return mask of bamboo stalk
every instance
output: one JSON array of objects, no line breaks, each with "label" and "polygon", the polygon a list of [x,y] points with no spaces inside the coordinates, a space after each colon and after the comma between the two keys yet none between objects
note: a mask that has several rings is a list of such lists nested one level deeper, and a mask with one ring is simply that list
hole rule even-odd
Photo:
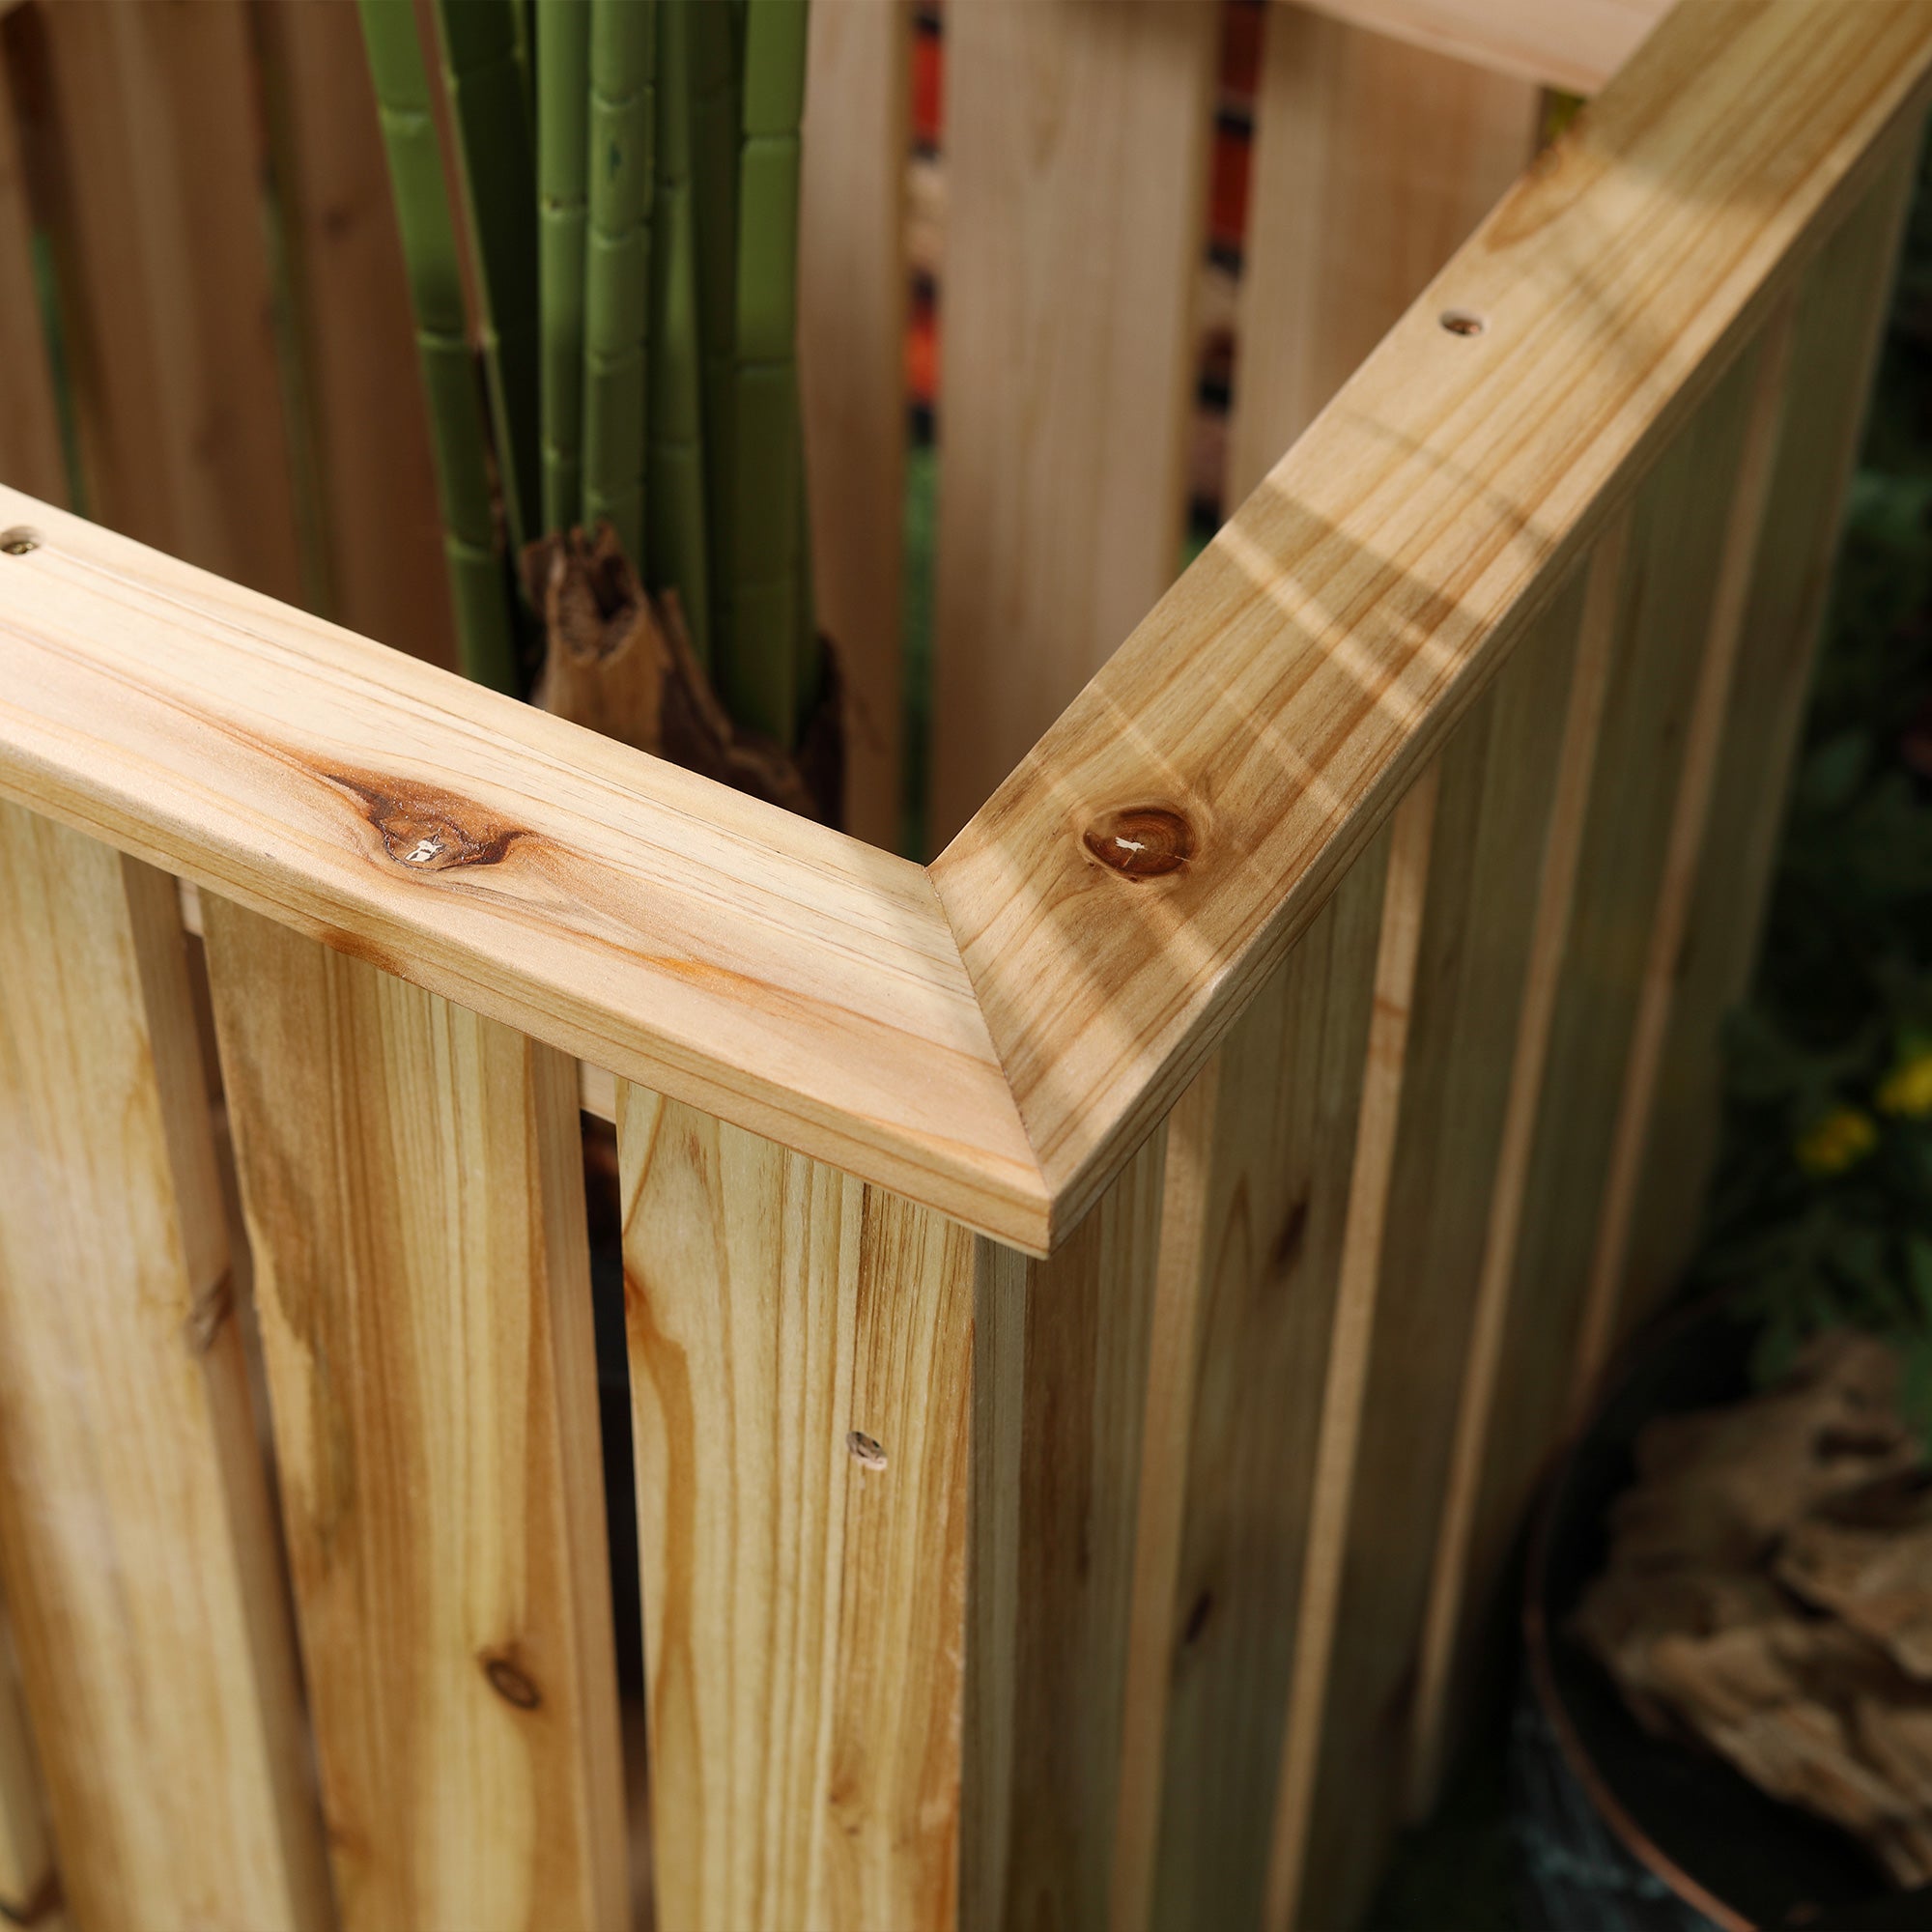
[{"label": "bamboo stalk", "polygon": [[520,58],[515,0],[437,0],[444,76],[456,130],[464,201],[479,276],[484,354],[504,510],[513,553],[534,532],[538,512],[538,355],[535,175],[524,65]]},{"label": "bamboo stalk", "polygon": [[677,591],[693,649],[702,664],[711,663],[711,607],[706,534],[705,451],[701,404],[696,256],[691,160],[691,17],[707,10],[678,2],[659,8],[659,22],[652,308],[656,327],[650,346],[648,579],[652,589]]},{"label": "bamboo stalk", "polygon": [[640,565],[645,555],[645,457],[648,405],[648,363],[656,19],[656,0],[591,0],[589,51],[590,113],[589,223],[585,287],[583,516],[586,524],[608,517],[628,558]]},{"label": "bamboo stalk", "polygon": [[589,66],[589,12],[581,0],[537,0],[535,23],[537,57],[537,128],[542,512],[546,530],[567,531],[582,518],[586,183],[589,144],[586,111]]},{"label": "bamboo stalk", "polygon": [[378,102],[408,276],[430,419],[445,548],[462,664],[467,675],[502,691],[515,688],[510,589],[491,493],[488,438],[468,333],[456,239],[430,100],[429,84],[412,10],[386,0],[360,0],[364,40]]},{"label": "bamboo stalk", "polygon": [[790,745],[796,737],[802,694],[816,686],[815,640],[809,608],[801,602],[807,565],[801,484],[803,469],[795,348],[800,147],[799,130],[805,81],[807,7],[804,0],[750,0],[746,10],[742,141],[738,198],[730,522],[730,651],[724,662],[726,701],[740,720]]}]

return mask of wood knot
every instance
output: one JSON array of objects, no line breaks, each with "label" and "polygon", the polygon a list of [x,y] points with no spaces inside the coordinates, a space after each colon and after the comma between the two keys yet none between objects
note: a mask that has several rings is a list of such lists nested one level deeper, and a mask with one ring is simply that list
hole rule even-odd
[{"label": "wood knot", "polygon": [[1083,834],[1083,843],[1090,854],[1104,866],[1129,879],[1139,880],[1166,875],[1180,869],[1193,856],[1197,840],[1190,823],[1180,812],[1164,806],[1143,805],[1111,810],[1094,821]]},{"label": "wood knot", "polygon": [[537,1687],[527,1674],[506,1655],[500,1652],[487,1652],[480,1655],[478,1660],[491,1686],[505,1701],[522,1710],[536,1710],[543,1700]]},{"label": "wood knot", "polygon": [[413,781],[349,772],[328,772],[327,779],[358,800],[364,818],[381,836],[387,858],[413,872],[436,872],[499,863],[519,838],[528,836],[519,827],[503,825],[474,802]]}]

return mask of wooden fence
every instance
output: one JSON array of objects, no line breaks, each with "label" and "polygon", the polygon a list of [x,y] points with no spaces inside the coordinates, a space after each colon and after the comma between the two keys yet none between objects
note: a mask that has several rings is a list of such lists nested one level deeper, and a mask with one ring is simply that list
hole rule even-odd
[{"label": "wooden fence", "polygon": [[[337,7],[33,0],[0,22],[0,1566],[25,1709],[0,1698],[0,1906],[22,1923],[617,1927],[646,1891],[667,1927],[1344,1925],[1359,1914],[1400,1814],[1428,1806],[1466,1713],[1531,1486],[1613,1345],[1664,1293],[1692,1235],[1716,1115],[1718,1021],[1744,985],[1932,68],[1932,9],[1910,0],[1685,0],[1402,311],[1532,148],[1541,82],[1594,87],[1649,24],[1637,1],[1342,0],[1267,18],[1232,444],[1238,512],[1174,583],[1215,9],[950,0],[935,815],[955,837],[929,868],[766,807],[454,677],[400,271],[351,13]],[[801,318],[821,598],[867,708],[849,817],[880,842],[896,823],[905,14],[818,0],[812,36]],[[650,1829],[632,1836],[612,1630],[578,1109],[615,1118],[645,1650]]]}]

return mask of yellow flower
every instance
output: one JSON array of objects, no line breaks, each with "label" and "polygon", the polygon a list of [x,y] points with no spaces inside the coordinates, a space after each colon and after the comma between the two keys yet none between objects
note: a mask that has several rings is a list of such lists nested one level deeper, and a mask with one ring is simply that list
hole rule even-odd
[{"label": "yellow flower", "polygon": [[1860,1109],[1841,1104],[1822,1115],[1796,1142],[1793,1150],[1799,1162],[1809,1174],[1824,1176],[1841,1173],[1868,1154],[1877,1144],[1877,1128],[1870,1117]]},{"label": "yellow flower", "polygon": [[1874,1101],[1881,1112],[1917,1118],[1932,1114],[1932,1049],[1922,1048],[1900,1060],[1877,1089]]}]

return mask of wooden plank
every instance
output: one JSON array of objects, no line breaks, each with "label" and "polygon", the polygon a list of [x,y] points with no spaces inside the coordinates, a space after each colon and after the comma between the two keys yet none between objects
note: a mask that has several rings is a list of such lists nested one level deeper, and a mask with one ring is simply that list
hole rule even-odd
[{"label": "wooden plank", "polygon": [[329,1918],[327,1883],[304,1762],[293,1652],[280,1595],[267,1487],[250,1418],[241,1332],[231,1313],[229,1256],[172,881],[8,805],[0,808],[0,1562],[71,1908],[79,1924],[165,1928],[203,1924],[321,1928]]},{"label": "wooden plank", "polygon": [[63,223],[76,402],[91,512],[112,526],[269,594],[294,599],[302,591],[261,194],[263,164],[244,0],[103,0],[103,4],[43,9],[67,193]]},{"label": "wooden plank", "polygon": [[824,5],[810,11],[799,209],[798,348],[818,623],[837,648],[845,700],[844,829],[875,845],[898,851],[904,837],[902,641],[903,496],[907,425],[903,343],[908,308],[904,185],[909,140],[912,10],[905,0],[877,0],[875,5]]},{"label": "wooden plank", "polygon": [[660,1924],[735,1932],[824,1925],[942,1927],[953,1923],[958,1851],[959,1739],[975,1241],[963,1229],[847,1176],[633,1086],[619,1097],[626,1289],[648,1678],[653,1850]]},{"label": "wooden plank", "polygon": [[1247,497],[1531,159],[1542,97],[1535,86],[1284,3],[1267,9],[1257,94],[1248,227],[1242,261],[1238,339],[1228,458],[1230,501]]},{"label": "wooden plank", "polygon": [[1585,95],[1595,94],[1628,59],[1671,5],[1671,0],[1302,0],[1305,4],[1333,17],[1535,84]]},{"label": "wooden plank", "polygon": [[0,1913],[10,1923],[41,1928],[41,1932],[61,1932],[67,1922],[47,1820],[45,1792],[18,1679],[17,1659],[9,1621],[0,1615]]},{"label": "wooden plank", "polygon": [[[1400,1817],[1416,1658],[1458,1406],[1456,1365],[1467,1355],[1520,1024],[1547,895],[1561,899],[1575,858],[1613,630],[1609,621],[1582,630],[1583,582],[1569,585],[1445,747],[1384,1238],[1332,1649],[1321,1683],[1296,1717],[1320,1737],[1302,1797],[1308,1857],[1293,1918],[1311,1925],[1354,1924],[1367,1905]],[[1614,597],[1598,600],[1600,613],[1614,617]]]},{"label": "wooden plank", "polygon": [[1755,351],[1744,438],[1730,483],[1728,510],[1717,547],[1703,558],[1714,583],[1660,872],[1599,1208],[1572,1375],[1573,1405],[1578,1410],[1593,1393],[1622,1312],[1619,1301],[1631,1252],[1633,1224],[1689,926],[1691,920],[1736,676],[1746,639],[1745,620],[1765,536],[1772,491],[1779,463],[1787,395],[1792,382],[1793,309],[1787,306],[1771,320]]},{"label": "wooden plank", "polygon": [[1690,1257],[1717,1139],[1720,1088],[1719,1023],[1747,990],[1755,964],[1786,795],[1841,525],[1841,506],[1870,389],[1900,233],[1918,175],[1914,143],[1821,251],[1797,299],[1793,361],[1800,374],[1788,395],[1777,469],[1744,627],[1749,652],[1748,674],[1735,682],[1689,929],[1683,943],[1668,1041],[1662,1054],[1647,1162],[1623,1295],[1625,1326],[1659,1305]]},{"label": "wooden plank", "polygon": [[306,436],[313,461],[326,580],[318,609],[339,623],[448,668],[457,663],[425,402],[391,190],[355,9],[275,0],[256,11],[276,172],[277,206],[300,351]]},{"label": "wooden plank", "polygon": [[203,905],[210,981],[255,1275],[290,1555],[337,1893],[345,1926],[607,1927],[623,1922],[627,1895],[615,1684],[575,1076],[566,1060],[515,1033],[213,896]]},{"label": "wooden plank", "polygon": [[1203,1919],[1235,1925],[1262,1922],[1274,1792],[1294,1649],[1325,1377],[1348,1219],[1386,867],[1386,839],[1377,842],[1231,1034],[1170,1119],[1155,1323],[1162,1337],[1151,1378],[1113,1915],[1119,1932]]},{"label": "wooden plank", "polygon": [[1415,1804],[1425,1804],[1465,1712],[1473,1706],[1501,1609],[1495,1594],[1542,1466],[1569,1416],[1570,1374],[1582,1322],[1590,1260],[1614,1142],[1617,1107],[1638,1010],[1649,934],[1663,877],[1674,804],[1713,607],[1713,560],[1723,543],[1731,491],[1749,430],[1757,350],[1735,362],[1636,495],[1616,623],[1618,634],[1578,862],[1578,887],[1549,1029],[1534,1134],[1509,1227],[1492,1219],[1494,1278],[1485,1282],[1475,1350],[1486,1351],[1465,1370],[1447,1505],[1438,1536],[1417,1711]]},{"label": "wooden plank", "polygon": [[68,500],[69,483],[56,411],[54,385],[39,296],[39,282],[33,251],[35,220],[28,193],[25,156],[12,92],[11,56],[0,44],[0,478],[11,486],[58,503]]},{"label": "wooden plank", "polygon": [[12,796],[593,1064],[729,1118],[1025,1246],[1045,1245],[1048,1204],[932,884],[916,867],[1,490],[0,529],[33,526],[41,547],[0,559],[0,796]]},{"label": "wooden plank", "polygon": [[1686,0],[1496,212],[932,868],[1061,1222],[1072,1219],[1167,1108],[1604,525],[1881,165],[1926,96],[1932,13],[1915,7],[1782,0],[1749,11]]},{"label": "wooden plank", "polygon": [[1185,505],[1185,428],[1196,373],[1193,307],[1207,213],[1206,169],[1219,17],[1215,8],[1126,0],[1100,8],[1065,0],[1020,6],[967,0],[947,14],[947,219],[934,665],[932,841],[950,838],[1168,585],[1178,566]]},{"label": "wooden plank", "polygon": [[1114,1864],[1138,1506],[1166,1140],[1164,1125],[1138,1150],[1112,1187],[1048,1262],[1035,1262],[994,1243],[980,1242],[975,1308],[972,1479],[960,1923],[976,1932],[1008,1926],[1096,1926],[1105,1921]]}]

